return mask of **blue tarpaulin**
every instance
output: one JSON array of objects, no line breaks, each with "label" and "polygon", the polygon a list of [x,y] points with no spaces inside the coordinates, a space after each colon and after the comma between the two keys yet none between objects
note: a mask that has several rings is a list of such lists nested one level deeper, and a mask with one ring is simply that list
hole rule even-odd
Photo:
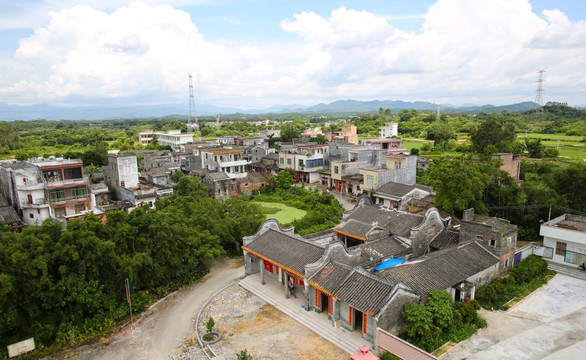
[{"label": "blue tarpaulin", "polygon": [[394,266],[402,263],[406,261],[405,260],[400,258],[394,258],[385,261],[375,267],[374,270],[379,271],[390,268]]}]

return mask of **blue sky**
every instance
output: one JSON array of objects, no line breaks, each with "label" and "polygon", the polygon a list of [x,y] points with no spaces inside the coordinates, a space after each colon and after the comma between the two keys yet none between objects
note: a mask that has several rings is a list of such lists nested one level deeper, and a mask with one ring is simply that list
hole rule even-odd
[{"label": "blue sky", "polygon": [[116,104],[121,105],[186,103],[188,96],[187,73],[193,74],[197,103],[243,107],[266,107],[277,104],[312,104],[343,99],[427,101],[454,104],[505,104],[534,100],[538,68],[546,68],[543,99],[547,101],[562,101],[577,106],[586,106],[586,6],[580,1],[474,0],[402,1],[232,1],[144,0],[140,2],[113,0],[23,0],[19,1],[0,1],[0,102],[21,105],[44,103],[60,106]]}]

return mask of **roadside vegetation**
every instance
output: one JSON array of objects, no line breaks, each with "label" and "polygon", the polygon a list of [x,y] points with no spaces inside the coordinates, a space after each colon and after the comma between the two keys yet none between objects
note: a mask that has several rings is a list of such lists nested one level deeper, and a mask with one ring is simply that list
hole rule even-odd
[{"label": "roadside vegetation", "polygon": [[547,261],[535,255],[530,255],[514,267],[507,276],[499,278],[488,284],[479,287],[476,292],[476,298],[482,307],[491,310],[507,310],[513,302],[518,302],[546,283],[549,277],[556,274],[547,268]]}]

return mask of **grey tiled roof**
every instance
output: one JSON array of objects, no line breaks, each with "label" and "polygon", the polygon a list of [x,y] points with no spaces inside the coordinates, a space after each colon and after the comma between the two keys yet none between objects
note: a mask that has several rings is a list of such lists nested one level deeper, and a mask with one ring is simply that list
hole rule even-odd
[{"label": "grey tiled roof", "polygon": [[11,206],[3,206],[5,207],[0,207],[0,221],[1,221],[5,224],[9,225],[10,224],[21,223],[21,219],[20,218],[13,207]]},{"label": "grey tiled roof", "polygon": [[338,232],[342,232],[350,235],[359,239],[364,240],[366,239],[367,233],[374,226],[371,224],[367,224],[353,219],[351,219],[339,225],[334,228],[334,231]]},{"label": "grey tiled roof", "polygon": [[366,242],[357,246],[361,249],[361,265],[366,268],[370,268],[379,264],[384,259],[401,256],[409,252],[411,248],[391,236],[386,236],[380,239]]},{"label": "grey tiled roof", "polygon": [[341,282],[345,279],[348,274],[352,269],[351,267],[337,262],[330,261],[319,271],[307,280],[316,285],[320,288],[332,294],[337,288]]},{"label": "grey tiled roof", "polygon": [[325,249],[300,237],[288,235],[272,229],[269,229],[242,249],[249,250],[301,274],[305,275],[305,265],[315,262],[320,259]]},{"label": "grey tiled roof", "polygon": [[4,194],[0,190],[0,207],[10,206],[10,205]]},{"label": "grey tiled roof", "polygon": [[263,173],[248,173],[245,177],[241,178],[237,178],[233,180],[234,182],[239,183],[264,183],[268,182],[268,176],[270,176]]},{"label": "grey tiled roof", "polygon": [[397,282],[401,282],[410,287],[424,296],[432,289],[447,289],[486,269],[499,262],[498,258],[489,252],[476,242],[472,241],[459,246],[435,252],[421,257],[411,262],[407,262],[382,271],[377,275],[393,283]]},{"label": "grey tiled roof", "polygon": [[459,233],[455,231],[444,229],[433,238],[429,246],[435,249],[443,249],[457,245],[459,241]]},{"label": "grey tiled roof", "polygon": [[377,277],[356,266],[335,292],[333,296],[347,303],[354,308],[364,313],[373,315],[378,313],[388,300],[389,295],[393,288],[393,284],[383,279]]},{"label": "grey tiled roof", "polygon": [[412,185],[408,185],[392,182],[390,182],[383,185],[376,190],[377,193],[398,197],[402,197],[414,189],[419,189],[431,192],[432,188],[428,186],[418,184]]},{"label": "grey tiled roof", "polygon": [[377,225],[389,230],[392,234],[404,237],[409,237],[411,228],[415,227],[421,224],[424,219],[423,215],[414,214],[400,211],[388,210],[377,206],[367,205],[357,207],[353,213],[348,216],[346,220],[356,220],[365,224],[370,224]]}]

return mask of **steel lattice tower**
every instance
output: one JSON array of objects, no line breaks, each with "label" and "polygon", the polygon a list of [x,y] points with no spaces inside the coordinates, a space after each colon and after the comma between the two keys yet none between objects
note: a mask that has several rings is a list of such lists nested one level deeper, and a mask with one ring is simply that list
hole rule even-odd
[{"label": "steel lattice tower", "polygon": [[543,113],[543,82],[544,84],[543,74],[546,70],[546,68],[537,71],[539,75],[538,74],[537,87],[535,101],[533,101],[537,104],[536,113],[537,121],[540,121]]},{"label": "steel lattice tower", "polygon": [[189,104],[188,123],[190,124],[192,123],[192,119],[195,123],[195,127],[196,131],[199,131],[199,127],[196,115],[196,111],[193,88],[192,77],[191,73],[189,73]]}]

